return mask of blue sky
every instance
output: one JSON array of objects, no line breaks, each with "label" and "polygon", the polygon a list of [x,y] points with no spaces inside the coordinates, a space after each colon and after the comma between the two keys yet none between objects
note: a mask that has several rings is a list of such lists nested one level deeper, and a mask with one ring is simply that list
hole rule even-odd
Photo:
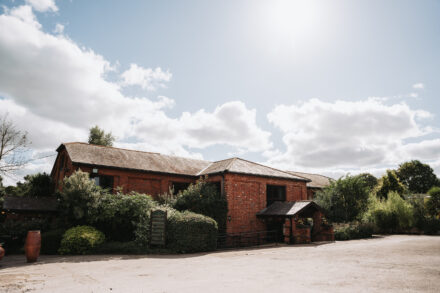
[{"label": "blue sky", "polygon": [[[337,177],[346,173],[371,172],[377,175],[409,159],[419,159],[430,164],[440,174],[439,98],[440,85],[440,1],[100,1],[4,0],[0,31],[0,90],[0,112],[5,112],[30,134],[34,159],[52,153],[60,142],[86,140],[88,128],[96,123],[118,137],[117,146],[215,160],[238,156],[284,169],[322,173]],[[50,172],[51,158],[34,161],[9,181],[13,182],[24,174],[37,171]]]}]

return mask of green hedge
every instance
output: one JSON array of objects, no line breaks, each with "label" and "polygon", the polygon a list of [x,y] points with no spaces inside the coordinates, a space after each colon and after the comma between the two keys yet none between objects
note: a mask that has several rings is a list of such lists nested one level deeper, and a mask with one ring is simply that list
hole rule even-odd
[{"label": "green hedge", "polygon": [[98,247],[104,243],[105,239],[104,234],[93,227],[89,226],[77,226],[70,229],[65,232],[61,241],[61,245],[59,251],[58,249],[59,254],[88,254],[96,251]]},{"label": "green hedge", "polygon": [[46,254],[50,255],[57,254],[61,244],[61,241],[66,230],[62,229],[56,229],[58,230],[53,230],[41,233],[41,254]]},{"label": "green hedge", "polygon": [[335,225],[335,240],[347,240],[356,239],[371,238],[373,233],[374,228],[372,224],[366,223],[351,223],[349,224]]},{"label": "green hedge", "polygon": [[212,218],[186,211],[182,212],[172,211],[170,208],[168,212],[167,229],[167,248],[172,251],[182,253],[206,251],[211,251],[216,249],[217,243],[217,236],[218,230],[217,223]]},{"label": "green hedge", "polygon": [[106,242],[100,246],[97,250],[97,253],[108,254],[144,254],[149,252],[148,250],[144,248],[139,246],[135,241],[121,242],[113,241],[111,242]]}]

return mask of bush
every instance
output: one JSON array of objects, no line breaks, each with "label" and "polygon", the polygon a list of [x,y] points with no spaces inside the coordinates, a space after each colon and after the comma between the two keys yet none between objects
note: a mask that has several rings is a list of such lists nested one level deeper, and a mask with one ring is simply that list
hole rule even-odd
[{"label": "bush", "polygon": [[118,242],[114,241],[116,242],[106,242],[99,247],[97,251],[97,253],[107,254],[111,254],[115,253],[120,254],[143,254],[147,252],[148,251],[144,248],[139,246],[135,241],[122,242]]},{"label": "bush", "polygon": [[110,240],[119,241],[130,241],[135,240],[135,231],[141,226],[149,232],[149,225],[143,225],[143,223],[149,223],[150,210],[157,205],[150,196],[133,192],[127,195],[121,193],[113,194],[104,191],[99,199],[89,209],[87,222],[105,233],[106,237]]},{"label": "bush", "polygon": [[414,213],[412,205],[401,198],[397,192],[390,192],[387,197],[387,199],[378,199],[373,195],[370,196],[369,203],[369,208],[365,215],[364,219],[367,221],[375,224],[379,232],[386,233],[404,232],[413,226],[414,222]]},{"label": "bush", "polygon": [[167,232],[167,248],[175,252],[184,253],[206,251],[211,251],[216,249],[217,243],[217,235],[218,231],[217,224],[212,218],[186,211],[184,212],[173,211],[172,209],[168,209]]},{"label": "bush", "polygon": [[368,188],[363,178],[358,176],[351,176],[347,175],[345,178],[341,178],[336,181],[331,182],[330,186],[329,186],[318,192],[317,192],[315,200],[320,206],[326,210],[326,216],[330,221],[337,222],[350,222],[357,219],[367,208],[368,200]]},{"label": "bush", "polygon": [[66,231],[63,236],[61,243],[60,248],[58,252],[61,254],[88,254],[96,251],[99,246],[104,243],[105,237],[103,233],[90,226],[76,226]]},{"label": "bush", "polygon": [[429,198],[426,203],[426,207],[429,214],[433,217],[440,217],[440,187],[432,187],[428,192]]},{"label": "bush", "polygon": [[354,223],[339,225],[335,225],[335,240],[347,240],[356,239],[371,238],[373,233],[374,228],[372,224],[366,223],[360,223],[354,222]]},{"label": "bush", "polygon": [[179,195],[173,207],[181,212],[187,210],[204,215],[213,219],[217,222],[219,231],[224,232],[226,229],[226,223],[228,208],[226,199],[218,190],[216,185],[205,180],[199,180],[196,184],[192,184]]},{"label": "bush", "polygon": [[53,230],[41,233],[41,254],[46,254],[50,255],[57,254],[60,247],[61,241],[63,237],[65,230],[63,229],[56,229],[58,230]]},{"label": "bush", "polygon": [[83,224],[87,223],[89,216],[89,210],[96,206],[97,202],[103,197],[104,191],[91,180],[88,173],[78,170],[69,177],[64,178],[63,183],[63,188],[60,194],[60,210],[70,226]]},{"label": "bush", "polygon": [[395,192],[399,194],[399,195],[403,197],[403,195],[406,191],[406,190],[405,186],[401,183],[397,175],[396,171],[392,170],[387,170],[385,175],[381,177],[375,189],[375,193],[379,198],[386,199],[389,193],[391,192]]}]

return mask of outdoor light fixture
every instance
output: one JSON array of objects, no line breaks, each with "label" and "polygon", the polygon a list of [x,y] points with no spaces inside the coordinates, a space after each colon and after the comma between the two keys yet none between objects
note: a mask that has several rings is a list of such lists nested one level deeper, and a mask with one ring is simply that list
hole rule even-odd
[{"label": "outdoor light fixture", "polygon": [[229,214],[228,218],[228,222],[231,222],[231,216]]},{"label": "outdoor light fixture", "polygon": [[98,173],[98,169],[97,168],[93,168],[92,171],[92,173]]}]

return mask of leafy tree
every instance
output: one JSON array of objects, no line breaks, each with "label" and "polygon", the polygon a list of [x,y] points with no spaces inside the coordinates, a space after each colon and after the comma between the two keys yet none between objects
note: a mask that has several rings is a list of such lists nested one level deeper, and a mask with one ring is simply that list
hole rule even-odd
[{"label": "leafy tree", "polygon": [[368,189],[364,181],[361,177],[347,175],[345,178],[343,177],[335,181],[331,182],[331,185],[316,193],[316,202],[327,211],[327,218],[335,222],[349,222],[359,218],[360,215],[366,210],[368,202]]},{"label": "leafy tree", "polygon": [[30,143],[28,139],[27,133],[19,130],[16,127],[6,114],[2,118],[0,115],[0,174],[6,174],[11,173],[22,167],[29,161],[25,155],[24,152],[26,148]]},{"label": "leafy tree", "polygon": [[24,196],[39,197],[54,196],[54,186],[51,177],[46,173],[36,173],[38,174],[28,175],[24,177],[25,182],[17,182],[16,186],[9,186],[5,188],[5,194],[12,196]]},{"label": "leafy tree", "polygon": [[379,198],[383,198],[387,199],[388,193],[393,191],[398,193],[399,195],[403,197],[403,195],[406,190],[404,185],[402,184],[397,176],[396,171],[392,170],[387,170],[385,175],[380,178],[378,184],[375,189],[376,194]]},{"label": "leafy tree", "polygon": [[359,177],[362,181],[363,179],[365,186],[369,189],[367,190],[372,191],[377,184],[378,183],[378,179],[376,177],[369,173],[362,173],[358,175],[355,177]]},{"label": "leafy tree", "polygon": [[429,196],[430,196],[426,203],[426,207],[427,209],[429,214],[434,217],[439,217],[440,215],[440,187],[432,187],[428,192]]},{"label": "leafy tree", "polygon": [[88,143],[90,144],[106,146],[112,146],[115,139],[111,132],[107,133],[106,133],[101,129],[97,126],[90,128]]},{"label": "leafy tree", "polygon": [[417,160],[411,160],[413,161],[406,162],[400,165],[397,171],[397,175],[402,183],[407,187],[410,192],[415,193],[426,193],[431,187],[436,186],[440,186],[440,182],[434,173],[433,169],[427,164],[424,164]]},{"label": "leafy tree", "polygon": [[224,232],[226,228],[226,221],[228,209],[226,198],[219,192],[214,184],[202,179],[191,185],[179,195],[174,205],[174,208],[180,211],[188,210],[197,213],[213,218],[217,223],[220,232]]}]

